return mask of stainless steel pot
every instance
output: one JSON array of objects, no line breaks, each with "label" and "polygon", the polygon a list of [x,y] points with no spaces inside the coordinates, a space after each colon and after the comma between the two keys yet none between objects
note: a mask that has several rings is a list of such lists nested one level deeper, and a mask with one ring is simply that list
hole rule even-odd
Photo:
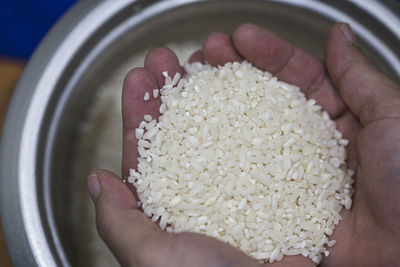
[{"label": "stainless steel pot", "polygon": [[[73,177],[70,167],[74,161],[84,160],[74,154],[75,145],[80,136],[79,127],[82,123],[98,87],[112,70],[123,62],[125,58],[143,48],[156,46],[161,43],[183,40],[193,36],[202,37],[213,31],[230,31],[242,22],[254,22],[274,30],[293,42],[321,58],[324,50],[324,40],[330,26],[336,21],[345,21],[350,23],[358,36],[360,45],[390,77],[398,82],[400,78],[400,8],[395,2],[366,0],[343,1],[279,0],[274,1],[252,0],[209,1],[201,0],[136,1],[132,0],[119,1],[106,0],[102,1],[81,1],[72,8],[52,30],[32,57],[17,87],[8,113],[1,144],[1,216],[8,246],[14,263],[19,266],[95,266],[93,259],[97,252],[91,251],[91,242],[98,242],[86,239],[80,226],[87,227],[86,214],[73,213],[72,200],[78,204],[87,200],[84,177]],[[71,217],[81,222],[71,227]],[[76,186],[83,187],[79,191]]]}]

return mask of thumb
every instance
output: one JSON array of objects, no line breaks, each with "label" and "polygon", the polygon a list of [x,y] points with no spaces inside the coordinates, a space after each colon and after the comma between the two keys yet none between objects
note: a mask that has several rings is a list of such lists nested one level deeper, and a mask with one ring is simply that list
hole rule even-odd
[{"label": "thumb", "polygon": [[165,234],[141,212],[137,207],[135,198],[131,190],[117,176],[110,172],[103,170],[96,170],[91,173],[88,178],[88,189],[96,209],[96,222],[98,233],[116,257],[122,266],[140,266],[143,256],[143,249],[147,247],[145,243]]},{"label": "thumb", "polygon": [[400,111],[400,87],[393,82],[381,73],[378,69],[355,44],[355,37],[349,25],[344,23],[338,23],[333,26],[329,33],[326,48],[326,62],[328,71],[333,82],[336,86],[345,102],[354,114],[359,118],[360,122],[364,125],[377,120],[399,117]]}]

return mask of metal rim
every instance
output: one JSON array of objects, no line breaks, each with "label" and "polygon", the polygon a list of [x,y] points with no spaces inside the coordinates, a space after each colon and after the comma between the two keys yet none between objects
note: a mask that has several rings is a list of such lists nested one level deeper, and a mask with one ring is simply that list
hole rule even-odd
[{"label": "metal rim", "polygon": [[[28,64],[14,94],[7,116],[2,138],[0,160],[1,216],[8,246],[14,263],[18,266],[69,266],[68,260],[62,252],[62,246],[56,236],[56,229],[44,218],[40,216],[42,208],[37,183],[41,178],[35,159],[45,149],[38,137],[43,133],[43,125],[50,122],[43,121],[46,110],[51,103],[53,90],[74,53],[96,30],[99,26],[104,24],[121,10],[134,3],[139,2],[134,0],[122,1],[105,0],[100,2],[88,1],[82,1],[75,5],[68,13],[54,28],[42,43]],[[349,2],[360,10],[369,14],[380,13],[379,22],[399,40],[400,30],[396,25],[400,25],[399,10],[394,11],[377,1],[368,1],[354,0]],[[297,5],[315,12],[320,12],[337,20],[346,20],[354,26],[355,31],[364,36],[369,36],[373,34],[357,21],[330,4],[331,1],[321,2],[303,0],[294,2],[289,0],[276,0],[289,5]],[[136,15],[137,22],[145,20],[158,13],[164,12],[168,9],[197,2],[207,2],[207,0],[170,0],[154,3],[144,12]],[[400,61],[397,55],[381,40],[372,36],[376,46],[385,51],[386,60],[400,70]],[[44,230],[50,226],[53,237],[51,242],[43,237],[47,236]]]}]

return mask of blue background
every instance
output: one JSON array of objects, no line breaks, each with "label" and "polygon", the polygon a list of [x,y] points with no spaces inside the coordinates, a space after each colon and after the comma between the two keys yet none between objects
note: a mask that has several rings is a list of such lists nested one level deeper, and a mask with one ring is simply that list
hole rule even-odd
[{"label": "blue background", "polygon": [[54,24],[76,0],[0,0],[0,55],[24,59],[28,59],[40,41]]},{"label": "blue background", "polygon": [[9,56],[24,59],[28,59],[36,47],[51,27],[77,0],[0,0],[0,56]]}]

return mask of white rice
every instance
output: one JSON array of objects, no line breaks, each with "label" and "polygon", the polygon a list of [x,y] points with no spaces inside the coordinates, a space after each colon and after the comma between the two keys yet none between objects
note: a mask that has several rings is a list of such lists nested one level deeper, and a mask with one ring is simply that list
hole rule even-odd
[{"label": "white rice", "polygon": [[329,256],[327,249],[336,243],[328,238],[341,219],[339,213],[343,205],[349,210],[351,202],[352,171],[347,169],[345,163],[346,157],[345,146],[347,142],[335,128],[335,124],[313,99],[307,100],[298,87],[279,81],[269,73],[260,71],[247,62],[235,63],[216,68],[198,63],[185,65],[187,74],[182,78],[178,75],[172,78],[164,73],[166,85],[160,90],[162,104],[160,108],[161,115],[158,122],[147,115],[137,131],[139,156],[137,170],[132,170],[128,180],[135,185],[144,212],[156,222],[160,217],[160,228],[173,232],[192,231],[212,236],[241,249],[259,260],[272,262],[282,259],[284,255],[304,255],[318,264],[323,254]]},{"label": "white rice", "polygon": [[159,91],[158,89],[153,89],[153,97],[156,98],[158,97]]},{"label": "white rice", "polygon": [[149,92],[145,92],[144,99],[144,101],[148,101],[150,99],[150,95]]}]

